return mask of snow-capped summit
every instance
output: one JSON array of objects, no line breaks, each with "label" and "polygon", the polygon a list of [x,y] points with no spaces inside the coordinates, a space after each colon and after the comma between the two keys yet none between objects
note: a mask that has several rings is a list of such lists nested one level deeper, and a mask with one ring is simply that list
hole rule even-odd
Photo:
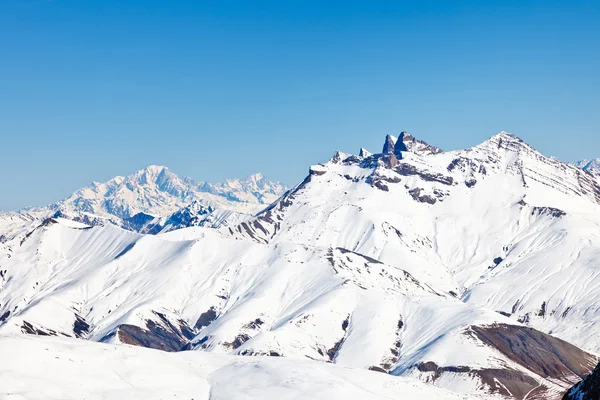
[{"label": "snow-capped summit", "polygon": [[109,219],[115,217],[122,219],[130,218],[141,212],[152,215],[161,215],[171,213],[188,204],[194,199],[196,191],[196,185],[190,178],[181,178],[170,171],[167,167],[151,165],[128,176],[118,176],[102,183],[95,182],[77,191],[67,199],[55,203],[47,207],[51,210],[63,213],[67,215],[83,213]]},{"label": "snow-capped summit", "polygon": [[535,149],[523,140],[517,136],[511,133],[505,131],[501,131],[475,147],[475,148],[488,149],[501,149],[515,151],[525,150],[530,151],[535,151]]},{"label": "snow-capped summit", "polygon": [[368,157],[372,155],[373,154],[364,148],[361,148],[359,152],[359,157]]}]

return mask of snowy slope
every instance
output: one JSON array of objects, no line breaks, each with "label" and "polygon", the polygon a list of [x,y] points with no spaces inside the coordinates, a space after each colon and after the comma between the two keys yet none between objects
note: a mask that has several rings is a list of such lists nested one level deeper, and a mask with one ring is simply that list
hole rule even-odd
[{"label": "snowy slope", "polygon": [[0,212],[0,243],[5,243],[12,240],[27,231],[27,228],[31,226],[35,226],[36,222],[35,219],[30,216],[15,212]]},{"label": "snowy slope", "polygon": [[[103,183],[94,182],[88,186],[77,191],[68,198],[45,207],[26,210],[26,214],[42,220],[50,216],[71,219],[91,225],[102,225],[106,223],[112,223],[127,229],[147,233],[156,233],[164,229],[165,222],[183,209],[195,203],[194,207],[215,210],[219,209],[231,211],[241,214],[254,214],[278,198],[286,189],[282,184],[268,180],[260,174],[255,174],[245,179],[230,179],[220,183],[196,182],[189,178],[177,176],[164,166],[150,166],[129,176],[119,176]],[[181,226],[194,226],[194,221],[179,221]],[[190,215],[192,220],[200,215]]]},{"label": "snowy slope", "polygon": [[358,369],[350,369],[307,360],[301,361],[267,357],[258,358],[215,355],[196,352],[174,354],[125,346],[114,346],[66,339],[16,336],[0,336],[0,397],[8,399],[48,400],[111,399],[136,399],[253,400],[284,399],[309,400],[318,399],[361,400],[394,399],[415,400],[419,399],[468,400],[476,397],[461,396],[414,381]]},{"label": "snowy slope", "polygon": [[[212,229],[196,228],[184,229],[157,236],[136,234],[111,226],[87,228],[60,221],[49,220],[30,234],[10,258],[1,258],[0,305],[1,332],[69,336],[104,342],[133,344],[173,351],[187,349],[243,355],[272,355],[314,360],[414,377],[465,394],[491,394],[525,393],[537,388],[543,393],[561,393],[588,373],[597,361],[593,356],[533,331],[525,331],[498,313],[466,304],[419,281],[403,270],[342,248],[317,247],[290,243],[264,244],[224,237]],[[541,358],[538,369],[502,353],[502,341],[484,341],[504,330],[527,346],[540,342],[545,353],[557,355],[558,359]],[[545,375],[546,364],[560,366],[550,375]],[[572,361],[563,362],[567,353]]]}]

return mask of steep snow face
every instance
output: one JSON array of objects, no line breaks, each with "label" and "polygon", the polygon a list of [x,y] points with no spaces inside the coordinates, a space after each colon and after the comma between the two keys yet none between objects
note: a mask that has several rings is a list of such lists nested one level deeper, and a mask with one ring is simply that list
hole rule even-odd
[{"label": "steep snow face", "polygon": [[600,158],[596,159],[586,159],[582,160],[572,163],[572,165],[573,165],[584,170],[592,172],[600,173]]},{"label": "steep snow face", "polygon": [[308,360],[293,360],[269,357],[258,358],[225,356],[194,352],[174,354],[126,346],[118,346],[55,338],[12,336],[0,336],[0,350],[3,356],[0,360],[0,397],[36,400],[123,399],[133,399],[258,400],[272,399],[323,400],[433,399],[448,400],[484,399],[462,396],[415,381],[358,369],[350,369]]},{"label": "steep snow face", "polygon": [[71,197],[43,208],[28,210],[28,214],[41,219],[51,216],[72,219],[91,225],[99,225],[110,223],[132,230],[150,233],[155,233],[164,229],[163,224],[170,218],[180,218],[178,222],[180,226],[192,226],[202,215],[189,215],[189,224],[185,225],[185,221],[181,220],[183,209],[193,203],[197,204],[187,209],[187,213],[195,209],[221,209],[250,214],[256,213],[279,197],[286,189],[282,184],[270,181],[258,173],[244,180],[234,179],[215,184],[194,181],[189,178],[177,176],[164,166],[150,166],[127,177],[117,177],[103,183],[94,182],[90,185],[75,192]]}]

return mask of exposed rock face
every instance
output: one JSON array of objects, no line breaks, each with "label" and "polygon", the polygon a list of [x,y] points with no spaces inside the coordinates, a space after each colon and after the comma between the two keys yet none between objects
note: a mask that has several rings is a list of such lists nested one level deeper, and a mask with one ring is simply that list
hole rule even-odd
[{"label": "exposed rock face", "polygon": [[584,378],[598,361],[596,357],[564,341],[531,328],[515,325],[498,324],[484,327],[473,326],[471,331],[483,342],[497,349],[511,360],[543,377],[568,381],[576,377]]},{"label": "exposed rock face", "polygon": [[408,132],[401,132],[395,146],[394,151],[397,157],[401,158],[401,152],[406,152],[408,151],[422,155],[428,155],[442,153],[442,151],[439,147],[432,146],[423,141],[417,139]]},{"label": "exposed rock face", "polygon": [[598,364],[591,374],[584,379],[573,387],[564,395],[563,400],[596,400],[600,399],[600,364]]},{"label": "exposed rock face", "polygon": [[[425,376],[426,381],[435,382],[441,379],[451,379],[452,376],[463,375],[465,380],[475,379],[485,386],[489,392],[515,399],[558,399],[565,390],[589,371],[597,361],[596,357],[566,342],[531,328],[500,323],[481,326],[475,325],[470,327],[466,333],[499,353],[508,363],[503,368],[475,367],[464,365],[439,365],[434,361],[420,362],[412,368]],[[600,367],[596,367],[597,373],[600,374]],[[580,397],[565,397],[570,400]],[[594,379],[588,377],[588,382]],[[589,384],[585,387],[594,386]]]},{"label": "exposed rock face", "polygon": [[[531,328],[513,325],[501,324],[496,324],[491,326],[475,326],[471,327],[473,334],[484,343],[495,348],[507,358],[539,376],[553,382],[559,382],[568,387],[572,382],[585,377],[598,360],[596,357],[564,341]],[[541,398],[550,398],[555,389],[551,389],[548,385],[543,385],[537,382],[532,386],[520,378],[522,382],[516,385],[525,394],[529,392]],[[504,383],[501,374],[497,379]],[[513,396],[521,398],[512,392]],[[509,387],[508,381],[505,386]],[[596,385],[596,390],[600,387]]]},{"label": "exposed rock face", "polygon": [[166,227],[186,227],[199,225],[199,222],[209,214],[214,211],[212,207],[206,207],[199,202],[194,202],[189,205],[181,209],[175,213],[170,216],[167,220],[164,225]]},{"label": "exposed rock face", "polygon": [[359,152],[359,157],[363,157],[362,158],[368,157],[372,155],[369,151],[364,148],[361,148]]},{"label": "exposed rock face", "polygon": [[146,325],[145,329],[138,326],[127,324],[119,325],[115,330],[100,340],[103,341],[108,341],[116,335],[121,343],[156,349],[170,352],[183,350],[188,341],[194,337],[195,331],[190,328],[185,321],[179,320],[176,325],[168,319],[163,313],[154,312],[158,319],[154,320],[150,319],[146,320]]},{"label": "exposed rock face", "polygon": [[395,145],[394,149],[394,153],[400,160],[402,157],[402,152],[404,152],[408,151],[405,141],[410,141],[412,137],[411,135],[406,132],[401,132],[401,133]]},{"label": "exposed rock face", "polygon": [[394,153],[394,150],[397,139],[391,135],[387,135],[385,139],[384,145],[382,151],[383,154],[387,154]]},{"label": "exposed rock face", "polygon": [[529,394],[535,394],[532,392],[540,390],[545,393],[547,389],[539,384],[535,378],[521,371],[510,368],[503,369],[481,368],[473,368],[466,366],[453,366],[443,367],[439,366],[433,361],[419,363],[415,368],[421,372],[430,373],[431,377],[431,381],[435,382],[445,374],[465,374],[471,377],[478,378],[483,384],[487,386],[490,393],[497,394],[511,398],[522,399]]},{"label": "exposed rock face", "polygon": [[[140,212],[129,218],[124,219],[125,227],[129,230],[140,232],[149,233],[158,233],[160,230],[157,224],[152,226],[152,223],[155,219],[155,217],[151,215]],[[96,225],[93,223],[87,223],[90,225]],[[79,222],[85,223],[85,221],[81,221]]]}]

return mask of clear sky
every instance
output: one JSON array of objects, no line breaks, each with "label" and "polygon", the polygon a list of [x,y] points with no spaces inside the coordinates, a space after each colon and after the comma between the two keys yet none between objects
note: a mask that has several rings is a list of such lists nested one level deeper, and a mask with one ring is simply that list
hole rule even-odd
[{"label": "clear sky", "polygon": [[502,129],[517,134],[545,154],[568,160],[600,156],[600,1],[512,1],[338,1],[61,0],[0,0],[0,210],[50,203],[91,182],[128,174],[151,164],[167,165],[176,173],[200,180],[214,181],[259,172],[291,185],[304,178],[310,165],[327,160],[336,149],[356,153],[360,147],[379,152],[385,134],[405,130],[446,150],[474,146]]}]

